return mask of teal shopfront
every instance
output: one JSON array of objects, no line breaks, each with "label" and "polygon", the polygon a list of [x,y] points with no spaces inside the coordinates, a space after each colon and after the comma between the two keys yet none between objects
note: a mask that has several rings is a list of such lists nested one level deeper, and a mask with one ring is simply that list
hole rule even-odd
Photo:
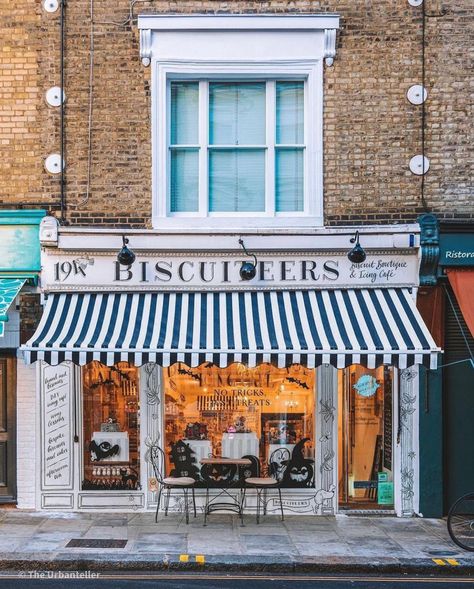
[{"label": "teal shopfront", "polygon": [[22,342],[22,313],[20,293],[35,294],[39,273],[41,269],[39,232],[41,220],[46,214],[44,210],[21,210],[15,211],[5,210],[0,212],[0,385],[0,503],[13,502],[16,497],[16,362],[17,350]]},{"label": "teal shopfront", "polygon": [[474,225],[460,225],[462,226],[440,225],[440,238],[439,280],[444,292],[444,346],[445,352],[443,374],[444,462],[444,504],[445,513],[456,499],[467,492],[474,490],[474,245]]}]

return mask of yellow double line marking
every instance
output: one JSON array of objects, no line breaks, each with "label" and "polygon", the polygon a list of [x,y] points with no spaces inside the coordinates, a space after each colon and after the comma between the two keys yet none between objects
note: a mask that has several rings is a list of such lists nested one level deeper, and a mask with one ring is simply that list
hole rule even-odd
[{"label": "yellow double line marking", "polygon": [[452,558],[440,559],[442,558],[434,558],[432,559],[434,563],[440,566],[445,566],[448,564],[454,566],[459,566],[459,562],[456,559]]},{"label": "yellow double line marking", "polygon": [[[183,563],[193,562],[191,557],[190,559],[190,555],[186,554],[181,554],[179,557],[179,561]],[[199,564],[205,564],[205,556],[203,555],[195,555],[194,558],[194,562],[198,563]]]}]

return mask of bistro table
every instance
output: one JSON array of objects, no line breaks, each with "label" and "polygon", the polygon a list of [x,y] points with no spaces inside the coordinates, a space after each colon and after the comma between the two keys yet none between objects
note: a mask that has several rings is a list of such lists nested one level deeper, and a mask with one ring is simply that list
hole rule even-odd
[{"label": "bistro table", "polygon": [[[241,468],[252,464],[250,460],[246,458],[235,458],[214,457],[210,458],[205,458],[201,459],[202,468],[211,467],[230,467],[235,466],[237,469],[237,479],[231,480],[227,479],[223,480],[212,480],[209,476],[205,477],[206,483],[206,500],[204,514],[204,525],[207,525],[207,517],[212,511],[223,510],[230,511],[239,515],[241,520],[241,525],[243,525],[243,519],[242,490],[244,482],[244,478],[241,472]],[[209,492],[211,488],[216,488],[220,489],[219,493],[211,498],[209,496]],[[237,499],[231,492],[232,489],[239,489],[239,496]],[[225,496],[231,500],[223,501],[218,501]]]}]

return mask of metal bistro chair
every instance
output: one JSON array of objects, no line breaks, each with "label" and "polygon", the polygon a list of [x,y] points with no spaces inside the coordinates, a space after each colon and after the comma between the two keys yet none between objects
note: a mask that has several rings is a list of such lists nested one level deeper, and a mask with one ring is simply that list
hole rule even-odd
[{"label": "metal bistro chair", "polygon": [[255,489],[257,498],[257,506],[256,519],[258,525],[260,522],[260,512],[261,504],[263,507],[263,515],[266,515],[267,509],[267,491],[276,489],[278,492],[280,504],[281,516],[281,520],[284,521],[284,515],[281,491],[282,480],[280,464],[276,459],[276,456],[280,456],[281,450],[279,449],[273,451],[270,457],[268,467],[268,477],[263,476],[249,477],[245,479],[244,496],[242,500],[242,506],[245,498],[245,489],[248,488]]},{"label": "metal bistro chair", "polygon": [[155,518],[156,523],[158,520],[158,514],[163,490],[167,491],[165,505],[165,516],[168,516],[169,503],[171,491],[175,489],[179,489],[183,491],[184,499],[184,508],[186,519],[186,524],[189,524],[189,507],[188,496],[189,490],[191,490],[193,503],[194,517],[196,517],[195,486],[196,481],[191,477],[184,476],[174,477],[165,475],[165,454],[161,447],[155,445],[150,448],[150,460],[152,464],[155,475],[159,485],[158,497]]}]

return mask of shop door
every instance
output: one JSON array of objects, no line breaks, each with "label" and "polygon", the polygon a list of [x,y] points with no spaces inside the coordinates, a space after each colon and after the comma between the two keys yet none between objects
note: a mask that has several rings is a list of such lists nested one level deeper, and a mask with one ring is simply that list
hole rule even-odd
[{"label": "shop door", "polygon": [[393,429],[393,389],[392,368],[382,367],[373,370],[358,366],[352,366],[339,371],[338,388],[340,410],[338,414],[339,446],[339,507],[343,509],[391,509],[393,505],[393,476],[392,467]]},{"label": "shop door", "polygon": [[16,365],[16,358],[6,356],[3,352],[0,356],[0,503],[9,502],[16,499],[16,389],[15,383]]}]

